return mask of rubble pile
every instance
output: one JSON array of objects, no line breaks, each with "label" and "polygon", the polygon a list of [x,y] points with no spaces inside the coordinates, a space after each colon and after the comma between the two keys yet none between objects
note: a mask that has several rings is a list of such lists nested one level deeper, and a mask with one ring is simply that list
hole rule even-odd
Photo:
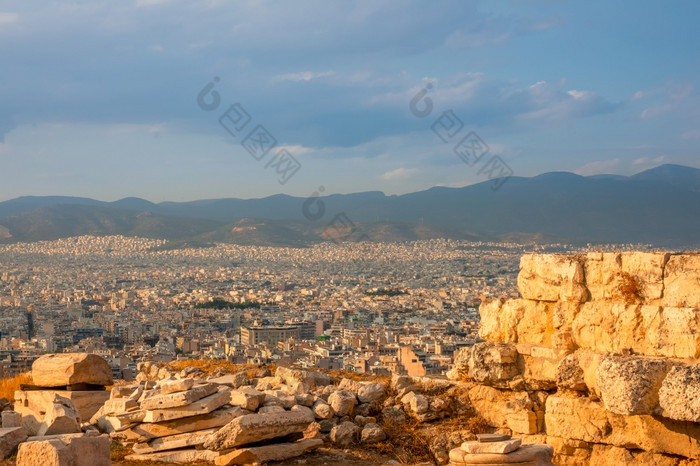
[{"label": "rubble pile", "polygon": [[326,374],[278,367],[274,375],[262,370],[252,378],[245,372],[206,378],[197,370],[189,368],[177,373],[167,368],[148,363],[142,365],[135,384],[119,386],[112,389],[110,398],[91,420],[101,432],[108,433],[112,440],[131,445],[134,452],[125,458],[129,461],[157,461],[175,463],[205,461],[220,465],[246,464],[292,458],[320,446],[327,440],[341,447],[362,443],[373,443],[385,440],[387,436],[372,415],[381,412],[387,389],[385,384],[344,379],[336,386]]},{"label": "rubble pile", "polygon": [[700,459],[700,367],[697,363],[700,351],[700,255],[656,252],[623,252],[580,255],[524,255],[517,283],[522,298],[485,302],[480,308],[481,320],[480,335],[487,341],[465,349],[456,356],[454,369],[447,374],[451,379],[476,382],[468,392],[472,407],[492,426],[505,433],[517,433],[526,441],[546,443],[553,446],[556,464],[637,464],[676,465],[685,459]]}]

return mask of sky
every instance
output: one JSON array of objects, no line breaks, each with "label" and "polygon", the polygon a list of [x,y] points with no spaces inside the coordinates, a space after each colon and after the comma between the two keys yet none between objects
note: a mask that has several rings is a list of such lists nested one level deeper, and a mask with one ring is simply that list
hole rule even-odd
[{"label": "sky", "polygon": [[155,202],[231,197],[254,198],[283,193],[297,196],[368,191],[402,194],[440,186],[459,187],[488,180],[488,164],[499,162],[502,173],[531,177],[548,171],[569,171],[584,175],[610,173],[629,175],[669,162],[700,168],[700,27],[700,1],[616,1],[500,0],[480,1],[363,0],[343,2],[320,0],[242,0],[0,1],[0,201],[26,195],[71,195],[110,201],[135,195]]}]

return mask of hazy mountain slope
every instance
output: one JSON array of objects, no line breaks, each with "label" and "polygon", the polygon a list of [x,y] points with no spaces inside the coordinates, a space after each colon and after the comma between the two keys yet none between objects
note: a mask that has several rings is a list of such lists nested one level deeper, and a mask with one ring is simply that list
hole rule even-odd
[{"label": "hazy mountain slope", "polygon": [[[303,206],[306,199],[283,195],[279,195],[258,199],[215,199],[186,202],[165,202],[157,204],[138,198],[127,198],[114,202],[104,202],[81,198],[57,197],[24,197],[0,203],[0,227],[7,227],[14,240],[47,239],[77,234],[119,234],[185,238],[190,236],[199,241],[219,241],[257,244],[301,245],[330,239],[328,224],[341,213],[358,228],[357,238],[363,233],[376,242],[443,237],[466,239],[535,238],[557,238],[580,242],[647,242],[670,247],[700,247],[700,170],[676,165],[664,165],[629,177],[615,175],[586,177],[564,172],[553,172],[530,178],[512,177],[498,191],[492,191],[490,181],[460,188],[439,187],[399,196],[387,196],[380,192],[367,192],[319,197],[326,211],[316,220],[306,219]],[[319,204],[315,203],[311,210],[316,213]]]}]

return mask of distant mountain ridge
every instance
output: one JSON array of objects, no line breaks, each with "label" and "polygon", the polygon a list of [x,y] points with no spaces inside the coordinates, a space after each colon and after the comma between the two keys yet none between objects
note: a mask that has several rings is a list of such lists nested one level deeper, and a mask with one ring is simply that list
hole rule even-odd
[{"label": "distant mountain ridge", "polygon": [[512,177],[497,191],[491,190],[491,181],[460,188],[435,187],[421,192],[388,196],[380,192],[368,192],[318,197],[325,207],[325,213],[319,220],[308,220],[301,209],[306,199],[281,194],[259,199],[222,198],[183,202],[154,203],[138,198],[126,198],[112,202],[66,196],[22,197],[0,203],[0,237],[6,241],[32,241],[87,234],[101,235],[118,234],[204,242],[228,242],[246,244],[300,246],[333,238],[333,226],[328,224],[340,213],[347,229],[356,228],[358,234],[340,238],[350,240],[364,238],[375,241],[391,241],[444,237],[475,240],[563,241],[600,243],[619,242],[643,242],[665,247],[698,247],[700,243],[700,169],[676,165],[664,165],[630,176],[608,175],[582,176],[566,172],[551,172],[532,177]]}]

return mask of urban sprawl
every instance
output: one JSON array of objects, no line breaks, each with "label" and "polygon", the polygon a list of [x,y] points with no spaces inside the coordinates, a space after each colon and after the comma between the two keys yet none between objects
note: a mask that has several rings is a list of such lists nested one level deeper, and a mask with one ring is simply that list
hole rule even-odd
[{"label": "urban sprawl", "polygon": [[[0,245],[0,368],[5,376],[27,371],[40,355],[55,352],[87,352],[99,354],[109,360],[116,378],[133,379],[139,362],[184,359],[226,359],[237,364],[264,363],[387,374],[427,375],[444,373],[450,366],[454,351],[478,341],[479,305],[484,298],[515,296],[519,257],[526,252],[571,252],[577,248],[564,244],[526,246],[510,243],[471,242],[442,239],[395,243],[322,243],[304,249],[221,244],[195,248],[170,248],[168,241],[117,236],[105,237],[84,236],[45,242]],[[644,249],[638,245],[615,245],[614,249]]]}]

